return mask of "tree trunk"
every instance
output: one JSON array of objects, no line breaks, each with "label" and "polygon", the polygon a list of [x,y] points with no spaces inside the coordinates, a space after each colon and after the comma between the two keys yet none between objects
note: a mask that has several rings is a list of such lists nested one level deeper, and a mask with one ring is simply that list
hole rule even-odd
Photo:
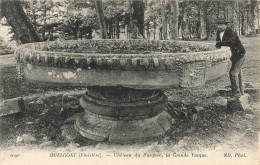
[{"label": "tree trunk", "polygon": [[120,26],[119,21],[117,21],[116,28],[116,33],[117,39],[120,39]]},{"label": "tree trunk", "polygon": [[148,21],[147,26],[147,39],[150,40],[150,21]]},{"label": "tree trunk", "polygon": [[133,6],[132,0],[128,0],[129,6],[129,10],[128,8],[129,11],[127,19],[127,39],[132,39],[133,27],[133,17],[132,19],[133,13],[133,9],[132,4]]},{"label": "tree trunk", "polygon": [[1,5],[1,9],[2,15],[6,18],[7,22],[12,28],[15,34],[22,44],[41,41],[41,40],[37,33],[32,24],[26,15],[22,8],[21,3],[19,0],[2,0]]},{"label": "tree trunk", "polygon": [[234,11],[238,11],[238,7],[236,6],[238,6],[237,2],[233,2],[233,5],[232,3],[234,10],[232,10],[231,17],[233,25],[233,27],[234,31],[238,33],[239,35],[239,13],[238,13]]},{"label": "tree trunk", "polygon": [[191,31],[190,32],[189,27],[187,15],[187,8],[189,4],[188,4],[189,2],[187,1],[182,2],[184,3],[183,8],[183,17],[181,29],[182,31],[182,39],[184,40],[188,40],[190,39],[190,35]]},{"label": "tree trunk", "polygon": [[163,31],[161,26],[159,29],[159,40],[163,40],[163,32],[161,31]]},{"label": "tree trunk", "polygon": [[46,2],[47,4],[46,0],[43,1],[44,5],[43,18],[44,22],[42,30],[42,39],[45,40],[46,40],[46,34],[45,36],[46,31],[47,21],[46,19],[47,15],[47,6]]},{"label": "tree trunk", "polygon": [[145,8],[143,0],[133,0],[132,3],[133,10],[132,15],[132,24],[133,32],[132,37],[133,39],[140,38],[144,38],[144,6]]},{"label": "tree trunk", "polygon": [[108,37],[107,33],[105,20],[103,12],[102,4],[102,0],[95,0],[95,5],[96,11],[98,18],[100,26],[101,34],[102,39],[107,39]]},{"label": "tree trunk", "polygon": [[246,17],[244,13],[242,13],[241,18],[241,34],[244,35],[246,34],[246,22],[245,17]]},{"label": "tree trunk", "polygon": [[178,0],[174,0],[172,1],[171,2],[171,15],[169,19],[169,25],[170,39],[177,39],[179,38],[178,33],[178,25],[179,9],[179,4]]},{"label": "tree trunk", "polygon": [[154,41],[156,38],[156,23],[154,19]]},{"label": "tree trunk", "polygon": [[112,35],[113,33],[112,30],[113,32],[112,22],[109,22],[108,25],[108,38],[111,39],[112,39]]},{"label": "tree trunk", "polygon": [[[241,29],[241,16],[242,15],[238,14],[238,26],[239,30],[239,34],[240,36],[242,32]],[[240,10],[240,7],[239,8]]]},{"label": "tree trunk", "polygon": [[167,40],[167,24],[165,10],[165,0],[162,0],[162,38],[163,40]]},{"label": "tree trunk", "polygon": [[255,18],[255,16],[254,12],[257,5],[257,1],[255,0],[251,0],[250,3],[248,13],[249,15],[248,20],[249,32],[248,32],[250,36],[256,36],[256,31],[254,22]]},{"label": "tree trunk", "polygon": [[78,39],[77,32],[78,31],[74,29],[73,32],[73,39],[76,40]]},{"label": "tree trunk", "polygon": [[37,24],[36,26],[37,23],[36,20],[37,19],[36,16],[35,8],[34,5],[38,2],[34,0],[33,0],[32,9],[32,19],[33,17],[32,23],[35,29],[36,29]]},{"label": "tree trunk", "polygon": [[204,3],[200,6],[199,7],[199,38],[203,39],[207,39],[208,38],[206,28],[207,13],[207,9],[208,5],[206,3],[208,2],[201,2]]},{"label": "tree trunk", "polygon": [[49,34],[50,38],[50,41],[53,41],[54,39],[53,33],[54,31],[54,27],[50,27],[50,36]]}]

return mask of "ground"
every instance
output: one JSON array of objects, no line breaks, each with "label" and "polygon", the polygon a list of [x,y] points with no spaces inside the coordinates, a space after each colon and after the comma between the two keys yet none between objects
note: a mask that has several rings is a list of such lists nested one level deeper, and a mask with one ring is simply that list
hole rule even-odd
[{"label": "ground", "polygon": [[[71,87],[50,86],[46,87],[42,86],[34,86],[17,78],[16,68],[13,63],[14,59],[12,55],[0,56],[0,82],[1,100],[24,96],[27,107],[24,115],[14,115],[6,117],[0,119],[0,145],[1,149],[6,151],[17,150],[57,151],[81,151],[105,150],[111,152],[128,152],[132,151],[151,152],[177,152],[197,152],[202,153],[206,150],[209,155],[212,152],[227,152],[234,153],[239,151],[249,153],[253,152],[255,157],[258,146],[259,120],[259,93],[255,91],[250,91],[250,106],[247,110],[228,113],[223,107],[214,105],[214,101],[219,94],[219,90],[229,85],[229,80],[228,73],[214,82],[207,84],[203,87],[190,89],[166,89],[165,93],[168,97],[170,102],[174,102],[178,109],[196,106],[204,107],[203,111],[199,112],[197,118],[193,120],[189,117],[179,115],[175,116],[175,122],[174,129],[163,138],[155,139],[149,142],[142,144],[138,144],[118,145],[93,141],[85,139],[78,139],[74,141],[65,140],[61,135],[60,127],[64,124],[64,120],[72,114],[70,113],[60,114],[61,108],[68,109],[77,109],[78,99],[80,95],[75,94],[75,88]],[[249,82],[257,88],[259,88],[260,73],[259,66],[259,46],[260,36],[252,38],[240,37],[246,49],[246,59],[243,68],[245,82]],[[36,141],[29,143],[17,143],[17,137],[23,134],[29,134],[35,137]],[[60,95],[65,92],[74,91],[74,95],[66,97],[63,106]],[[51,145],[41,146],[39,145],[47,141],[52,141]],[[174,116],[174,111],[169,107],[169,113]],[[78,93],[83,92],[82,88],[77,87]],[[41,97],[48,94],[53,97]],[[215,42],[212,38],[209,42]]]}]

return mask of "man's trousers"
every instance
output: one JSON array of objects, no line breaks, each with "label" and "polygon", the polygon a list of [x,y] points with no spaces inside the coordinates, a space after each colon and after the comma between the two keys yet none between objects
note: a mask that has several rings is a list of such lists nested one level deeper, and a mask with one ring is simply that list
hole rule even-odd
[{"label": "man's trousers", "polygon": [[[243,77],[242,70],[242,66],[244,62],[245,58],[245,55],[244,57],[237,59],[233,59],[231,60],[232,64],[231,68],[229,72],[230,79],[231,85],[232,95],[238,95],[239,93],[242,95],[244,94]],[[239,91],[240,88],[240,92]]]}]

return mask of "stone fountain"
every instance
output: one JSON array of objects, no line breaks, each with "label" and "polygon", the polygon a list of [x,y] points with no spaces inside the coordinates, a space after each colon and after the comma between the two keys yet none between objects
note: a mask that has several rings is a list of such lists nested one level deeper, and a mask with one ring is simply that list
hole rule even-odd
[{"label": "stone fountain", "polygon": [[59,83],[87,87],[86,93],[80,98],[80,104],[86,111],[78,117],[75,123],[75,129],[84,137],[98,141],[108,141],[114,143],[126,143],[146,141],[152,138],[162,136],[172,128],[172,119],[166,110],[168,100],[166,95],[162,91],[163,88],[184,88],[202,86],[206,83],[220,77],[227,72],[228,60],[231,54],[229,48],[225,47],[217,50],[213,44],[199,42],[152,40],[109,40],[84,40],[43,42],[20,45],[15,52],[18,61],[20,74],[28,80],[36,82]]}]

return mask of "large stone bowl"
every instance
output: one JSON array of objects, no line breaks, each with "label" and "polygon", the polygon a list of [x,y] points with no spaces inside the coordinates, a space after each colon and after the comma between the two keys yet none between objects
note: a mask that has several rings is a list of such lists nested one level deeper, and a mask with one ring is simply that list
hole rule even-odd
[{"label": "large stone bowl", "polygon": [[85,109],[85,113],[78,117],[75,123],[75,127],[82,136],[99,141],[106,141],[118,143],[128,143],[140,141],[144,141],[163,135],[172,128],[171,117],[166,111],[167,103],[167,98],[161,89],[164,88],[177,88],[202,86],[209,81],[213,81],[223,75],[227,70],[230,53],[230,49],[226,47],[217,50],[213,44],[198,42],[153,40],[78,40],[76,41],[65,41],[43,42],[20,45],[15,52],[18,61],[20,74],[30,81],[53,83],[65,83],[78,86],[86,86],[87,90],[80,100],[81,106]]}]

